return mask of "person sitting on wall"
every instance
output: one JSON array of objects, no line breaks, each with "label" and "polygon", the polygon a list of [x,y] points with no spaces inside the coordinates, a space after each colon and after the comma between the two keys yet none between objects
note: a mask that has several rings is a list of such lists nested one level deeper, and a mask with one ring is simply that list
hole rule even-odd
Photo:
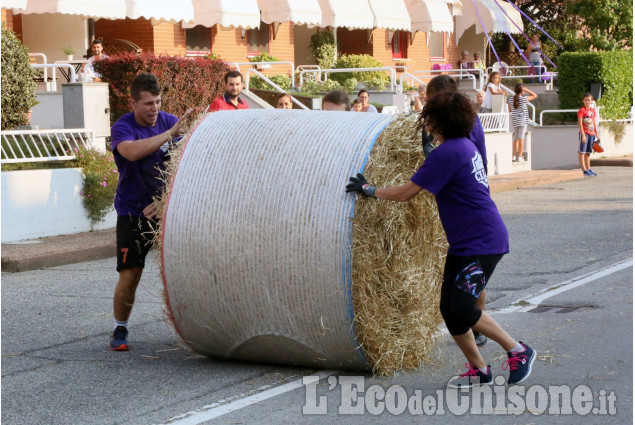
[{"label": "person sitting on wall", "polygon": [[225,91],[223,95],[212,102],[209,106],[206,112],[213,112],[221,110],[230,110],[249,109],[247,103],[242,101],[239,96],[244,86],[243,77],[239,71],[234,70],[226,73],[224,77],[225,85]]},{"label": "person sitting on wall", "polygon": [[89,62],[82,65],[80,73],[80,80],[87,82],[102,82],[102,75],[96,72],[94,68],[94,62],[97,60],[106,59],[109,57],[103,53],[104,49],[101,39],[95,39],[91,45],[91,51],[93,55],[88,60]]}]

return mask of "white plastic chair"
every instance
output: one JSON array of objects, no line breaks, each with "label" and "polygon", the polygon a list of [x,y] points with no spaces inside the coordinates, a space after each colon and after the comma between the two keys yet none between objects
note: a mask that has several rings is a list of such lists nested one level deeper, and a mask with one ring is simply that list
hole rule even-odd
[{"label": "white plastic chair", "polygon": [[492,68],[493,72],[498,72],[503,76],[507,76],[508,74],[508,65],[504,62],[497,62],[492,65]]}]

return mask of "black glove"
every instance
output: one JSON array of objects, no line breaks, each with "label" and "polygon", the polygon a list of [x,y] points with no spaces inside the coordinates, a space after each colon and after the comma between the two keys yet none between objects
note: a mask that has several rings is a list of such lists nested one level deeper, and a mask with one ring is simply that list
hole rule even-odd
[{"label": "black glove", "polygon": [[357,177],[350,177],[350,183],[346,187],[346,192],[358,192],[362,194],[367,197],[375,197],[374,195],[376,188],[370,185],[362,174],[358,172]]}]

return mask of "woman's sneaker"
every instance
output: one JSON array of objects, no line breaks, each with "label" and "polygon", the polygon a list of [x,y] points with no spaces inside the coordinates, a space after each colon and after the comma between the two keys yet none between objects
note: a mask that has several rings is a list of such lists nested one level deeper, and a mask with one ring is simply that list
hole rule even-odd
[{"label": "woman's sneaker", "polygon": [[493,377],[489,365],[487,367],[487,373],[483,373],[477,368],[472,367],[468,362],[464,365],[469,368],[468,372],[458,376],[453,377],[448,383],[448,387],[461,389],[462,388],[468,388],[481,385],[492,385],[493,381]]},{"label": "woman's sneaker", "polygon": [[128,331],[126,327],[122,326],[117,326],[111,335],[110,342],[110,349],[114,351],[129,351],[127,339]]},{"label": "woman's sneaker", "polygon": [[508,380],[509,385],[517,384],[525,380],[531,374],[532,366],[536,356],[536,351],[519,341],[519,342],[526,350],[519,352],[507,352],[508,358],[502,365],[503,371],[509,367],[510,373]]}]

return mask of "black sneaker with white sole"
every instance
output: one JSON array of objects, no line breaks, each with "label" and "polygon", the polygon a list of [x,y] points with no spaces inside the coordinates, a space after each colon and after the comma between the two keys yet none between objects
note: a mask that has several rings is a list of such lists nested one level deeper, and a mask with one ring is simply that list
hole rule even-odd
[{"label": "black sneaker with white sole", "polygon": [[503,363],[502,367],[503,371],[509,367],[510,373],[508,380],[509,385],[517,384],[525,380],[531,374],[533,362],[535,361],[536,355],[536,351],[520,341],[519,342],[525,349],[524,351],[516,352],[507,352],[508,359]]},{"label": "black sneaker with white sole", "polygon": [[477,368],[472,367],[468,362],[464,365],[469,368],[468,372],[458,376],[453,377],[449,382],[447,386],[451,388],[470,388],[474,386],[485,385],[492,385],[493,381],[493,377],[489,365],[487,367],[487,373],[484,373]]}]

